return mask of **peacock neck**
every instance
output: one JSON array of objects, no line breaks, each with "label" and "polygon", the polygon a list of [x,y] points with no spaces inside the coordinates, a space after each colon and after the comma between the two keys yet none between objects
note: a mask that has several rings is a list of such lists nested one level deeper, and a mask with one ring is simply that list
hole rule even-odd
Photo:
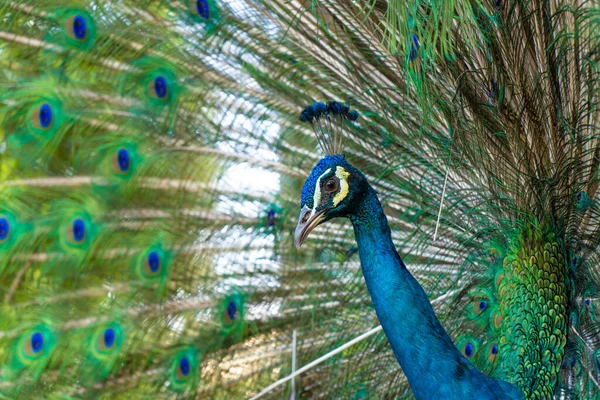
[{"label": "peacock neck", "polygon": [[455,346],[437,318],[425,292],[405,266],[396,250],[392,241],[390,228],[382,207],[373,189],[369,188],[356,212],[351,217],[358,246],[360,259],[365,280],[378,317],[395,355],[405,374],[417,399],[444,398],[522,398],[521,392],[515,387],[504,382],[489,378],[480,372],[465,359]]}]

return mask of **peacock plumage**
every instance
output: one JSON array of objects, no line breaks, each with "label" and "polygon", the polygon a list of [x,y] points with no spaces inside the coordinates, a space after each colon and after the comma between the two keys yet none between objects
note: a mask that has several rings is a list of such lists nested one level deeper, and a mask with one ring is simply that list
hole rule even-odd
[{"label": "peacock plumage", "polygon": [[[595,0],[371,1],[189,0],[1,0],[0,13],[0,396],[7,399],[154,398],[240,399],[255,396],[280,378],[294,377],[263,394],[265,398],[600,399],[600,267],[600,127],[600,3]],[[299,374],[293,372],[326,354],[333,355]],[[380,324],[385,332],[351,341]]]}]

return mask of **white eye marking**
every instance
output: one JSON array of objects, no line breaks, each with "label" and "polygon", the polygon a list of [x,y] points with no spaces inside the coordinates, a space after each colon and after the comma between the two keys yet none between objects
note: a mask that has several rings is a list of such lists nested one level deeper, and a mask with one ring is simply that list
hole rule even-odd
[{"label": "white eye marking", "polygon": [[321,199],[320,182],[322,177],[330,172],[331,172],[331,168],[329,168],[318,178],[315,187],[313,198],[313,208],[311,214],[314,214],[316,211],[316,209],[320,203]]},{"label": "white eye marking", "polygon": [[336,206],[348,195],[349,191],[349,186],[347,178],[350,176],[350,173],[346,171],[343,167],[337,166],[335,175],[338,177],[340,184],[340,188],[338,193],[334,196],[333,201],[333,205]]}]

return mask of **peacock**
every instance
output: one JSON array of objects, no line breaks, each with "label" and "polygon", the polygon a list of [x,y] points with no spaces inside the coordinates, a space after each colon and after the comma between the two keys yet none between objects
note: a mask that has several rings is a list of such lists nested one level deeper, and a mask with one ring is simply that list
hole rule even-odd
[{"label": "peacock", "polygon": [[7,399],[174,399],[316,398],[337,399],[600,399],[600,267],[600,106],[600,3],[596,0],[374,0],[366,2],[335,0],[0,0],[0,397]]}]

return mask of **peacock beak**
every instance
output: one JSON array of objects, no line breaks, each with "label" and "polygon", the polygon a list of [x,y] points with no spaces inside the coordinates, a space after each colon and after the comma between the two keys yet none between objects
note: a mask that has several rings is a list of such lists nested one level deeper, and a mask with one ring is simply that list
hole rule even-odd
[{"label": "peacock beak", "polygon": [[312,230],[317,226],[325,219],[324,214],[327,211],[325,210],[320,211],[313,214],[311,209],[304,205],[299,215],[298,223],[295,230],[294,237],[294,242],[297,249],[299,249],[306,239]]}]

